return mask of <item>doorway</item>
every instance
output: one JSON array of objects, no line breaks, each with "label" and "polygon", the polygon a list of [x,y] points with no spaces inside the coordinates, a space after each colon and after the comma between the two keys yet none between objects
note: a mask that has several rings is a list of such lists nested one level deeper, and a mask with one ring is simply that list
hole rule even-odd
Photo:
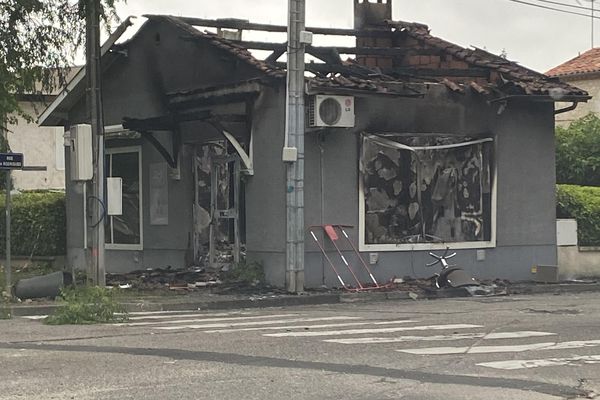
[{"label": "doorway", "polygon": [[194,236],[193,240],[194,248],[194,261],[195,265],[219,268],[240,262],[242,253],[242,246],[241,217],[243,213],[243,207],[241,193],[241,176],[240,157],[236,154],[229,154],[227,141],[216,141],[195,146],[194,155]]}]

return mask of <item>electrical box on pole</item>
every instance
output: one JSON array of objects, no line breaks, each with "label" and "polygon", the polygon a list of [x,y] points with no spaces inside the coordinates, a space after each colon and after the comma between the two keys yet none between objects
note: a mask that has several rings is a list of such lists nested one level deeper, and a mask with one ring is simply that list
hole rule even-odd
[{"label": "electrical box on pole", "polygon": [[83,124],[75,125],[70,128],[70,152],[71,180],[76,181],[87,181],[92,180],[94,173],[93,167],[92,138],[92,132],[91,125]]}]

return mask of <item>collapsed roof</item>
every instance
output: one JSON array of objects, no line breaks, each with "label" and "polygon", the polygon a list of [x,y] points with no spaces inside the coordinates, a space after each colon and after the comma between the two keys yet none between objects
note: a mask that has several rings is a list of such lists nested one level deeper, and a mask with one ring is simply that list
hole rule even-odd
[{"label": "collapsed roof", "polygon": [[[586,101],[589,97],[587,92],[556,79],[526,68],[516,63],[478,48],[467,49],[434,36],[426,25],[399,21],[386,21],[385,26],[360,30],[327,28],[306,28],[315,35],[355,36],[357,47],[330,46],[326,47],[306,46],[306,53],[316,59],[306,63],[306,70],[314,76],[306,78],[308,90],[339,89],[356,90],[386,94],[403,93],[407,95],[416,92],[410,83],[441,83],[454,92],[473,91],[491,98],[505,98],[509,96],[527,96],[533,99],[549,101]],[[251,31],[286,32],[286,26],[255,24],[240,20],[208,20],[195,18],[158,15],[146,15],[151,20],[159,20],[174,24],[200,40],[205,40],[260,70],[267,76],[275,78],[285,78],[287,64],[276,61],[287,52],[287,43],[245,41],[229,39],[206,30],[202,31],[199,27]],[[259,59],[251,50],[259,50],[272,52],[265,59]],[[341,54],[356,56],[343,60]]]},{"label": "collapsed roof", "polygon": [[[489,102],[517,97],[534,101],[565,102],[575,102],[586,101],[590,98],[587,92],[559,80],[531,70],[511,61],[478,48],[467,49],[431,35],[429,28],[423,24],[386,20],[383,24],[365,29],[305,28],[315,35],[326,35],[352,38],[357,42],[354,47],[334,46],[306,46],[307,92],[312,93],[326,92],[357,93],[411,97],[423,96],[425,84],[441,84],[457,94],[471,92],[485,97]],[[213,20],[163,15],[146,15],[149,20],[172,24],[194,40],[201,40],[226,51],[241,61],[255,67],[266,79],[285,79],[287,63],[278,61],[287,51],[287,42],[242,41],[242,32],[255,31],[274,33],[287,33],[287,27],[267,24],[255,24],[243,20],[225,19]],[[45,125],[57,124],[61,117],[85,92],[85,72],[83,68],[39,118],[39,123]],[[113,58],[125,44],[115,44],[131,23],[129,17],[102,47],[103,58]],[[196,88],[190,88],[184,92],[166,94],[171,97],[193,93]],[[269,53],[265,58],[259,58],[256,50]],[[205,28],[218,28],[217,33],[209,31]],[[105,68],[112,60],[104,60]]]}]

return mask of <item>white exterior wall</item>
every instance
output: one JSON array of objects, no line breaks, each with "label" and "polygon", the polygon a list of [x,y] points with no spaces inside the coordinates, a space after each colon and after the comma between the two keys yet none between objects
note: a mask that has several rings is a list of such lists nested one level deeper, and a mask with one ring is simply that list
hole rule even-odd
[{"label": "white exterior wall", "polygon": [[557,224],[558,262],[560,279],[565,280],[580,278],[595,278],[600,277],[600,248],[586,247],[579,247],[577,240],[577,222],[573,219],[558,219]]},{"label": "white exterior wall", "polygon": [[[24,154],[24,162],[26,166],[46,166],[48,171],[14,171],[12,175],[14,188],[21,190],[50,189],[65,189],[63,134],[63,128],[47,127],[39,127],[36,122],[29,123],[20,117],[17,124],[8,126],[9,134],[8,138],[10,147],[13,152]],[[42,103],[21,102],[20,106],[25,112],[35,118],[45,107]]]},{"label": "white exterior wall", "polygon": [[[586,103],[579,103],[576,109],[572,111],[556,115],[556,124],[562,126],[567,126],[572,122],[590,113],[600,114],[600,75],[595,75],[593,76],[579,77],[577,78],[561,77],[561,80],[588,92],[593,98]],[[571,103],[557,103],[556,106],[557,110],[571,105]]]}]

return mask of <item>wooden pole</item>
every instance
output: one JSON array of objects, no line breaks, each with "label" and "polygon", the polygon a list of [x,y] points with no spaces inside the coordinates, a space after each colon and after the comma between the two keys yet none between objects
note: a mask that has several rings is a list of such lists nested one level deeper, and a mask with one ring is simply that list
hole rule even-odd
[{"label": "wooden pole", "polygon": [[92,212],[93,220],[96,225],[92,227],[92,275],[90,279],[92,283],[102,287],[106,285],[104,255],[105,251],[104,246],[104,220],[105,216],[104,197],[104,131],[100,76],[101,72],[100,65],[100,23],[99,0],[88,0],[86,14],[86,65],[88,108],[92,131],[95,168],[92,184]]}]

